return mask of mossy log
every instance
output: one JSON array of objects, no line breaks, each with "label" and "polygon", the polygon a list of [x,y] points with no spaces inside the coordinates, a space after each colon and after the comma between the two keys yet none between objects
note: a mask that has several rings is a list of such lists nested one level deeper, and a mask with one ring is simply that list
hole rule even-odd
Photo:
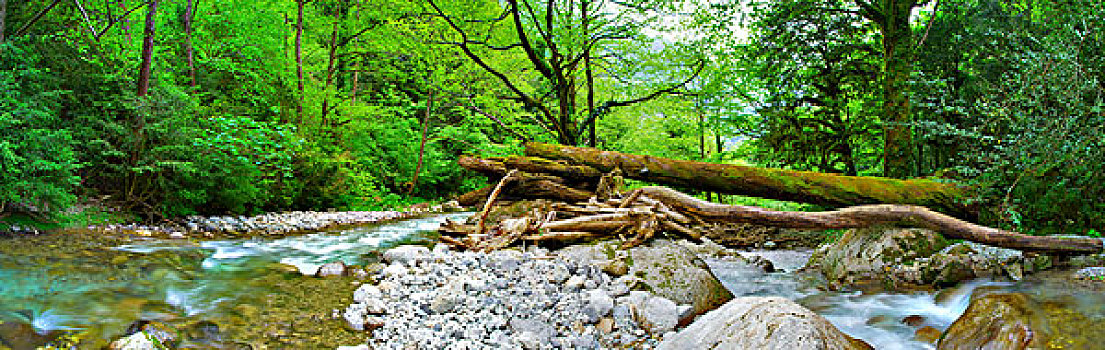
[{"label": "mossy log", "polygon": [[496,178],[504,176],[510,169],[517,169],[524,172],[534,174],[542,173],[552,175],[573,182],[583,182],[596,183],[603,174],[593,167],[567,164],[567,162],[550,160],[536,157],[527,157],[517,156],[481,158],[472,156],[461,156],[458,160],[458,164],[464,168],[478,172],[490,178]]},{"label": "mossy log", "polygon": [[951,184],[922,179],[901,180],[877,177],[864,177],[746,166],[697,162],[631,154],[588,148],[527,142],[525,154],[529,156],[568,161],[573,164],[590,166],[605,173],[619,168],[626,177],[655,183],[723,193],[815,204],[830,207],[842,207],[866,204],[906,204],[924,206],[961,218],[974,219],[976,211],[960,202],[965,195],[964,189]]},{"label": "mossy log", "polygon": [[860,228],[878,225],[896,224],[931,229],[949,238],[967,240],[993,246],[1035,252],[1065,255],[1094,254],[1102,253],[1105,247],[1101,239],[1085,237],[1032,236],[978,225],[951,217],[919,206],[890,204],[857,206],[822,212],[793,212],[769,210],[760,207],[725,205],[708,202],[665,187],[645,187],[634,191],[661,202],[678,211],[713,222],[749,223],[783,228],[823,229]]}]

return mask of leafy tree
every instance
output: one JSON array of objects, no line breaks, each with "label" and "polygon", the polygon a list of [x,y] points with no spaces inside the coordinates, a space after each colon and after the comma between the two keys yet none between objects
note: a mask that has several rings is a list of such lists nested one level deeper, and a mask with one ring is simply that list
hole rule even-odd
[{"label": "leafy tree", "polygon": [[[481,14],[494,13],[499,15],[459,17],[434,0],[428,0],[436,16],[449,25],[453,32],[442,36],[437,42],[458,47],[470,60],[500,81],[511,92],[507,99],[520,103],[526,112],[533,115],[535,121],[562,143],[574,145],[581,142],[596,120],[614,108],[632,105],[677,91],[697,76],[703,66],[699,62],[683,80],[638,96],[622,99],[612,98],[596,106],[594,102],[595,95],[594,72],[600,65],[610,77],[637,80],[658,75],[659,71],[636,71],[617,68],[636,67],[634,60],[640,60],[644,56],[628,55],[621,48],[644,44],[648,41],[642,32],[645,25],[657,19],[657,13],[671,4],[645,2],[635,3],[608,3],[601,1],[581,1],[578,13],[574,1],[542,0],[507,0],[503,9],[485,7],[468,13]],[[525,54],[521,69],[534,74],[506,71],[519,65],[498,65],[486,58],[493,52],[519,50]],[[587,91],[587,110],[581,114],[579,91],[581,79]]]}]

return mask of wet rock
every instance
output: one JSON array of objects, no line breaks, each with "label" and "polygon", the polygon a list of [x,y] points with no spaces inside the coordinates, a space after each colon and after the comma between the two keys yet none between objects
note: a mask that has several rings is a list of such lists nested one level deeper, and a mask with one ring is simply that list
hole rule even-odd
[{"label": "wet rock", "polygon": [[12,320],[4,320],[0,319],[0,347],[6,345],[14,349],[35,349],[39,346],[44,345],[58,334],[54,332],[44,335],[39,333],[29,324],[24,322]]},{"label": "wet rock", "polygon": [[919,258],[926,258],[946,247],[949,243],[936,232],[924,229],[909,229],[886,227],[873,227],[875,228],[850,229],[834,244],[820,248],[811,258],[808,267],[816,266],[834,287],[838,288],[860,284],[865,285],[893,285],[895,281],[894,270],[903,265],[910,264]]},{"label": "wet rock", "polygon": [[993,293],[974,300],[962,316],[948,328],[938,345],[938,349],[948,350],[955,349],[1016,349],[1043,348],[1037,333],[1043,325],[1037,314],[1037,307],[1027,295],[1016,293]]},{"label": "wet rock", "polygon": [[923,316],[915,315],[911,315],[902,319],[902,323],[914,327],[920,326],[924,323],[925,319]]},{"label": "wet rock", "polygon": [[112,350],[143,350],[154,349],[173,348],[180,339],[176,331],[164,324],[142,321],[138,321],[130,326],[127,331],[128,335],[109,344],[108,348]]},{"label": "wet rock", "polygon": [[1100,281],[1105,281],[1105,267],[1088,267],[1077,270],[1074,274],[1074,278],[1079,279],[1085,280]]},{"label": "wet rock", "polygon": [[347,271],[347,267],[344,262],[339,261],[337,262],[332,262],[321,265],[318,270],[315,274],[316,277],[331,277],[344,276]]},{"label": "wet rock", "polygon": [[988,294],[975,293],[967,310],[944,333],[938,344],[938,349],[1096,349],[1105,343],[1105,333],[1098,331],[1105,327],[1105,317],[1095,313],[1086,314],[1079,310],[1086,310],[1081,301],[1058,295],[1050,296],[1033,294],[992,292]]},{"label": "wet rock", "polygon": [[932,344],[936,344],[940,338],[942,332],[939,330],[931,326],[926,326],[917,330],[915,333],[914,339],[918,341],[927,343]]},{"label": "wet rock", "polygon": [[825,319],[813,312],[785,298],[773,297],[744,297],[731,300],[723,306],[700,317],[687,327],[675,334],[665,338],[657,348],[663,350],[700,349],[802,349],[873,349],[869,345],[862,341],[850,337],[841,332]]}]

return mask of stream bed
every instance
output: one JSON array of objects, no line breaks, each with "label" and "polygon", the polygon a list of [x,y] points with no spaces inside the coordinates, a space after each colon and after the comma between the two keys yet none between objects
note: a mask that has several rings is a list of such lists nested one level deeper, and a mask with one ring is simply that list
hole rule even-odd
[{"label": "stream bed", "polygon": [[[76,232],[0,239],[0,348],[31,349],[48,341],[63,342],[69,337],[81,348],[98,348],[124,333],[136,319],[165,323],[187,335],[185,345],[196,347],[237,348],[325,348],[364,343],[367,333],[347,331],[340,319],[333,318],[333,310],[345,309],[360,281],[352,277],[332,278],[304,277],[326,262],[341,261],[349,265],[369,265],[379,260],[379,251],[401,244],[433,244],[433,232],[443,220],[462,221],[469,213],[435,215],[390,223],[292,237],[194,242],[183,240],[159,240]],[[828,292],[817,287],[824,285],[814,274],[797,272],[809,258],[811,251],[784,250],[741,252],[769,259],[782,272],[766,273],[744,264],[708,261],[719,280],[737,296],[780,296],[790,298],[826,317],[843,332],[866,341],[878,349],[934,349],[931,343],[915,340],[918,327],[927,326],[943,332],[966,309],[972,293],[979,288],[1009,290],[1052,295],[1064,294],[1062,279],[1010,282],[971,281],[939,292],[893,293]],[[1076,295],[1069,298],[1089,315],[1102,316],[1105,302],[1098,292],[1097,296]]]}]

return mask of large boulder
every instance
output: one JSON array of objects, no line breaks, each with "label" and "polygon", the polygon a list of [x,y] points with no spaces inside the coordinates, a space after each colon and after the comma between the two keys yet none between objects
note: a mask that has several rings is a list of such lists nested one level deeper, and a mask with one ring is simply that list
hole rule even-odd
[{"label": "large boulder", "polygon": [[860,285],[864,286],[894,284],[893,275],[889,273],[899,266],[911,263],[920,258],[928,257],[947,246],[948,242],[936,232],[924,229],[912,229],[885,227],[849,229],[835,243],[821,248],[810,258],[809,266],[817,266],[833,288]]},{"label": "large boulder", "polygon": [[671,240],[654,240],[649,245],[632,248],[627,251],[619,248],[619,242],[605,242],[589,245],[572,246],[559,250],[556,254],[567,260],[583,264],[590,264],[605,268],[623,264],[628,267],[627,276],[633,276],[638,282],[633,289],[644,290],[668,299],[677,304],[687,304],[692,306],[692,311],[679,322],[686,324],[694,317],[714,309],[733,298],[732,294],[717,278],[710,270],[706,263],[693,252]]},{"label": "large boulder", "polygon": [[1101,316],[1089,317],[1080,311],[1078,304],[1063,299],[1046,300],[1020,293],[996,292],[974,296],[968,309],[945,331],[938,344],[939,350],[978,349],[1010,350],[1029,349],[1083,349],[1100,348],[1105,342],[1105,333],[1099,331],[1105,323]]},{"label": "large boulder", "polygon": [[841,238],[834,243],[823,246],[811,257],[807,268],[816,268],[824,275],[834,289],[857,287],[863,289],[902,289],[929,288],[935,286],[951,286],[963,281],[978,278],[1006,278],[1019,281],[1027,274],[1047,269],[1052,266],[1052,259],[1044,255],[1026,254],[1016,250],[994,247],[971,242],[951,244],[936,232],[924,229],[910,229],[886,227],[847,230]]},{"label": "large boulder", "polygon": [[788,350],[811,349],[873,349],[867,343],[847,336],[836,328],[826,319],[788,299],[777,297],[744,297],[731,300],[723,306],[700,317],[687,327],[660,343],[658,349],[663,350],[694,349],[784,349]]}]

